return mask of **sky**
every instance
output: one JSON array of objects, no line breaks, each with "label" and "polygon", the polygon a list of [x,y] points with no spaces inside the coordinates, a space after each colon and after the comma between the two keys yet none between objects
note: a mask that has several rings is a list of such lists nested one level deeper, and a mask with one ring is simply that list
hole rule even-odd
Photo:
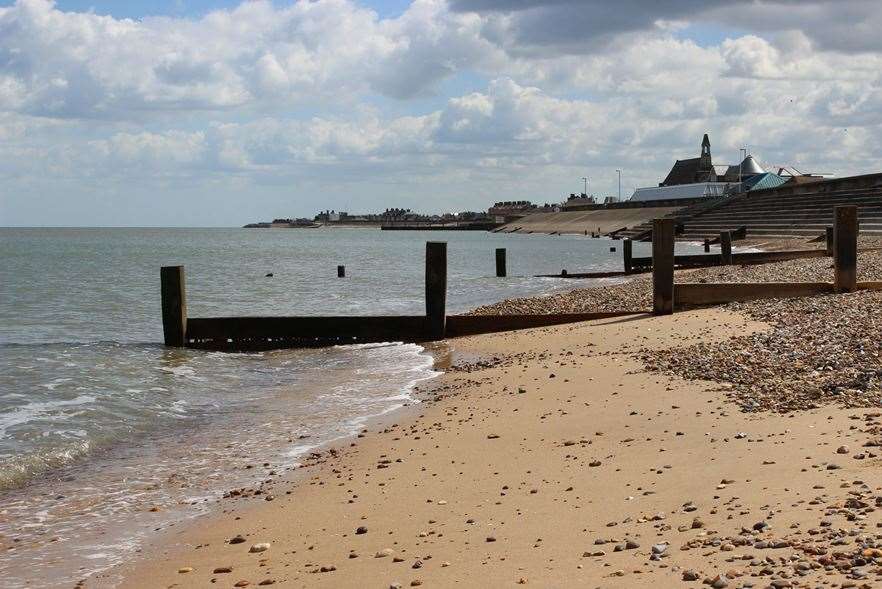
[{"label": "sky", "polygon": [[843,176],[882,171],[882,2],[869,0],[251,0],[0,0],[0,226],[230,226],[282,217],[310,217],[324,209],[367,212],[398,206],[424,212],[483,210],[498,200],[562,201],[590,178],[589,193],[615,196],[618,192],[617,169],[623,170],[622,194],[660,182],[677,158],[697,157],[703,133],[709,133],[715,164],[736,163],[743,146],[764,164]]}]

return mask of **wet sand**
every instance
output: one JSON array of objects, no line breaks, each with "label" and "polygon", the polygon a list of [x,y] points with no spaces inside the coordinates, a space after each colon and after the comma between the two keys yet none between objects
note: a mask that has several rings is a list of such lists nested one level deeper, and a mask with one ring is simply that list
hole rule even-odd
[{"label": "wet sand", "polygon": [[427,402],[394,415],[393,420],[320,454],[296,471],[269,475],[263,488],[237,491],[223,500],[214,515],[166,530],[128,564],[80,584],[86,587],[378,587],[667,587],[676,586],[751,587],[869,587],[878,582],[876,536],[881,517],[875,508],[882,475],[873,447],[861,447],[878,436],[878,412],[829,406],[784,414],[741,412],[722,385],[648,372],[638,358],[659,350],[771,331],[770,326],[729,310],[701,309],[664,317],[641,316],[453,340],[448,343],[465,359],[421,391]]}]

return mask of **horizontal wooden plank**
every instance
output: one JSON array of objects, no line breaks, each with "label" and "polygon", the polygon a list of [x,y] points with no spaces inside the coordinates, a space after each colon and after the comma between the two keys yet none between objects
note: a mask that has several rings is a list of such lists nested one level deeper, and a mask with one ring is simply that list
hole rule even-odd
[{"label": "horizontal wooden plank", "polygon": [[[733,264],[757,264],[796,259],[823,257],[828,255],[825,249],[812,249],[810,250],[800,250],[765,252],[741,252],[732,254]],[[691,254],[675,256],[675,267],[705,267],[721,265],[722,259],[720,254]],[[651,268],[652,264],[652,257],[639,257],[631,259],[633,266],[640,269]]]},{"label": "horizontal wooden plank", "polygon": [[189,318],[187,326],[187,337],[193,340],[216,339],[269,338],[353,338],[363,341],[396,341],[400,340],[415,341],[424,336],[426,327],[426,316],[327,317],[315,317],[233,317],[211,318]]},{"label": "horizontal wooden plank", "polygon": [[882,290],[882,281],[859,281],[856,285],[856,290]]},{"label": "horizontal wooden plank", "polygon": [[551,274],[537,275],[533,277],[555,278],[578,279],[590,279],[603,278],[620,277],[628,275],[628,273],[621,271],[607,271],[603,272],[576,273],[558,274]]},{"label": "horizontal wooden plank", "polygon": [[797,259],[824,257],[829,255],[825,249],[813,249],[809,250],[776,251],[770,252],[749,252],[733,253],[732,257],[734,264],[754,264]]},{"label": "horizontal wooden plank", "polygon": [[[689,254],[687,255],[676,255],[674,261],[675,267],[695,267],[716,266],[721,264],[721,254]],[[632,259],[632,266],[636,269],[652,268],[652,257],[636,257]]]},{"label": "horizontal wooden plank", "polygon": [[624,311],[560,314],[500,315],[461,315],[447,316],[447,337],[456,337],[508,331],[565,324],[649,313],[648,311]]},{"label": "horizontal wooden plank", "polygon": [[832,283],[822,282],[804,282],[800,283],[692,283],[676,284],[674,292],[675,306],[679,307],[718,304],[731,302],[773,298],[787,298],[807,296],[826,293],[830,293],[834,291]]}]

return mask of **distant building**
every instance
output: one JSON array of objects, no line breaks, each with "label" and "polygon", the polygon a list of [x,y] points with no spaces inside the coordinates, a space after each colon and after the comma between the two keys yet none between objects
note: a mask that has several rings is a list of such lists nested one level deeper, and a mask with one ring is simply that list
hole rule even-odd
[{"label": "distant building", "polygon": [[665,179],[659,186],[667,186],[691,184],[717,181],[717,176],[712,161],[710,141],[708,135],[704,134],[699,157],[681,160],[677,160]]},{"label": "distant building", "polygon": [[[702,141],[700,156],[696,158],[677,160],[665,179],[656,187],[637,188],[630,200],[635,201],[652,201],[713,198],[728,194],[775,187],[798,178],[768,171],[751,155],[747,155],[739,164],[715,166],[712,160],[709,137],[705,134]],[[782,167],[781,172],[787,169]]]},{"label": "distant building", "polygon": [[630,201],[653,201],[710,198],[723,196],[733,184],[722,182],[702,182],[700,183],[681,184],[665,186],[637,188],[632,196]]},{"label": "distant building", "polygon": [[745,179],[753,176],[767,173],[765,169],[756,161],[752,155],[747,155],[740,164],[726,166],[724,172],[718,176],[720,181],[731,182],[740,182]]}]

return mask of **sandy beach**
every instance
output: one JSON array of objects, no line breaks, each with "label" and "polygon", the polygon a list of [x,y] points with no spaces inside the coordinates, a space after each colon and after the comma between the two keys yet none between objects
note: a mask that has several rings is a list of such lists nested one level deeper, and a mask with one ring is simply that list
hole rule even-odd
[{"label": "sandy beach", "polygon": [[[821,378],[810,370],[811,354],[802,357],[805,379],[778,377],[773,366],[751,357],[744,341],[757,342],[753,357],[789,340],[780,338],[791,327],[819,328],[799,321],[778,322],[783,309],[769,307],[770,301],[695,310],[666,317],[642,316],[450,340],[439,356],[450,355],[453,365],[419,392],[425,402],[396,413],[391,420],[365,430],[357,439],[317,453],[301,467],[288,472],[267,472],[265,485],[255,489],[231,489],[213,515],[165,530],[128,564],[84,581],[79,587],[873,587],[882,580],[882,545],[876,508],[882,482],[876,450],[882,418],[873,405],[879,388],[878,338],[855,352],[874,373],[864,379],[863,391],[834,386],[829,394],[809,395],[802,385]],[[849,305],[878,316],[879,293],[806,298],[788,304],[821,307],[850,296]],[[701,371],[713,359],[737,349],[749,354],[728,365],[728,372]],[[839,362],[858,360],[846,346],[818,347],[819,354],[840,351]],[[847,327],[853,335],[861,330],[841,319],[835,335]],[[774,390],[759,385],[779,378],[778,399]],[[878,327],[878,318],[862,323],[863,330]]]}]

